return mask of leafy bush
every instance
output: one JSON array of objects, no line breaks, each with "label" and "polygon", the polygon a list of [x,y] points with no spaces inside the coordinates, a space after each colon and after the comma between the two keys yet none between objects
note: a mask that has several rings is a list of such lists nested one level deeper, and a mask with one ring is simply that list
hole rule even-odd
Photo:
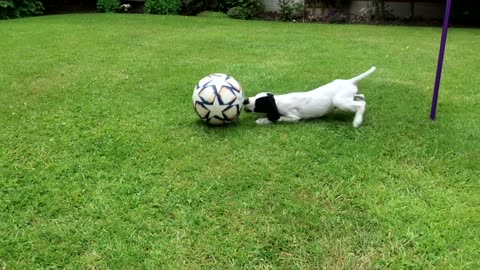
[{"label": "leafy bush", "polygon": [[225,12],[228,10],[222,10],[218,9],[218,4],[217,0],[181,0],[182,4],[181,13],[187,15],[196,15],[202,12],[207,11],[220,11]]},{"label": "leafy bush", "polygon": [[109,13],[117,11],[120,7],[120,0],[98,0],[97,3],[97,9],[102,12],[106,12]]},{"label": "leafy bush", "polygon": [[182,4],[181,0],[148,0],[145,4],[145,11],[148,13],[152,14],[171,15],[177,15],[180,10]]},{"label": "leafy bush", "polygon": [[249,17],[247,18],[252,18],[257,17],[263,14],[265,9],[265,7],[262,1],[260,0],[241,0],[240,2],[240,6],[241,6],[247,10],[248,12]]},{"label": "leafy bush", "polygon": [[264,11],[264,3],[260,0],[219,0],[218,4],[219,10],[228,10],[227,14],[233,18],[245,19],[249,19],[257,17],[261,15]]},{"label": "leafy bush", "polygon": [[375,20],[383,21],[387,20],[391,20],[395,18],[393,14],[393,10],[388,9],[388,5],[385,0],[370,0],[371,7],[373,8],[373,16]]},{"label": "leafy bush", "polygon": [[236,7],[240,7],[243,9],[235,9],[230,12],[235,15],[233,16],[239,17],[236,14],[243,18],[248,19],[256,17],[263,15],[264,9],[263,0],[179,0],[183,2],[182,3],[181,13],[187,15],[196,15],[205,11],[229,13],[227,12],[232,8]]},{"label": "leafy bush", "polygon": [[227,15],[232,18],[239,19],[247,19],[248,15],[248,12],[242,7],[233,7],[228,10]]},{"label": "leafy bush", "polygon": [[9,19],[23,17],[38,15],[43,14],[44,8],[42,4],[39,0],[0,0],[0,19]]},{"label": "leafy bush", "polygon": [[296,0],[278,0],[278,4],[280,8],[280,18],[283,20],[287,21],[292,19],[296,17],[300,17],[303,15],[304,7],[302,3],[296,2],[294,1]]}]

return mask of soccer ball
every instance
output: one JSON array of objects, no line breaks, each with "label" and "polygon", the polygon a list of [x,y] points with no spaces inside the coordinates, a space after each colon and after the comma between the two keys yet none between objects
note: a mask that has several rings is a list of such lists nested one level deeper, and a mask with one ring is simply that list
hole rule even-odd
[{"label": "soccer ball", "polygon": [[194,109],[200,118],[207,123],[213,125],[221,125],[233,122],[237,119],[241,111],[244,99],[245,99],[240,84],[232,77],[228,75],[219,73],[215,73],[207,76],[200,80],[195,88],[192,96]]}]

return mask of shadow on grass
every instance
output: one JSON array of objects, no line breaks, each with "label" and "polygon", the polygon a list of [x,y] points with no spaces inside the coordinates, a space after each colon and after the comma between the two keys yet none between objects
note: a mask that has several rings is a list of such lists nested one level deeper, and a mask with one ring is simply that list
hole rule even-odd
[{"label": "shadow on grass", "polygon": [[351,125],[353,120],[354,114],[349,112],[339,111],[335,111],[333,112],[328,114],[324,116],[317,118],[308,119],[304,120],[303,121],[307,123],[313,123],[320,122],[328,124],[337,125],[342,124],[347,124]]},{"label": "shadow on grass", "polygon": [[[252,130],[257,129],[263,127],[256,124],[254,121],[262,116],[252,114],[251,115],[238,119],[237,121],[226,125],[210,125],[206,123],[199,119],[193,122],[192,125],[198,128],[207,134],[226,134],[237,133],[241,130]],[[336,111],[322,117],[302,120],[297,123],[293,123],[279,122],[268,126],[274,126],[278,125],[287,126],[291,126],[301,124],[308,124],[306,125],[315,124],[323,125],[326,127],[343,127],[348,126],[349,128],[352,124],[354,114],[352,113],[340,111]]]}]

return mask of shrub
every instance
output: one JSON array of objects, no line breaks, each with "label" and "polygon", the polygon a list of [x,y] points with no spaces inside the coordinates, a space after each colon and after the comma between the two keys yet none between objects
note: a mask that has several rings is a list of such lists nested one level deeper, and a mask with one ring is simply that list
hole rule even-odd
[{"label": "shrub", "polygon": [[304,7],[302,3],[296,2],[294,1],[296,0],[278,0],[278,4],[280,8],[280,18],[285,21],[290,20],[297,17],[301,17],[303,15]]},{"label": "shrub", "polygon": [[170,15],[174,15],[178,14],[182,4],[181,0],[148,0],[145,4],[145,11],[148,13],[153,14]]},{"label": "shrub", "polygon": [[240,0],[217,0],[216,6],[218,10],[225,12],[226,12],[232,8],[235,7],[240,6],[239,1]]},{"label": "shrub", "polygon": [[43,14],[44,8],[42,4],[39,0],[0,0],[0,19],[9,19],[23,17],[38,15]]},{"label": "shrub", "polygon": [[218,4],[220,10],[228,10],[227,14],[231,17],[234,18],[249,19],[257,17],[261,15],[264,11],[264,6],[262,0],[220,0]]},{"label": "shrub", "polygon": [[233,7],[228,10],[227,15],[232,18],[239,19],[247,19],[248,15],[246,10],[242,7]]},{"label": "shrub", "polygon": [[106,13],[116,12],[120,7],[120,0],[98,0],[97,3],[97,9],[102,12],[108,12]]},{"label": "shrub", "polygon": [[254,18],[259,16],[263,14],[265,8],[263,2],[259,0],[241,0],[240,2],[240,6],[247,10],[248,16],[248,18]]},{"label": "shrub", "polygon": [[264,9],[263,0],[180,0],[182,3],[181,13],[187,15],[196,15],[203,12],[207,11],[228,13],[231,8],[237,7],[241,7],[242,9],[237,8],[229,12],[235,15],[233,16],[239,17],[236,14],[243,18],[248,19],[256,17],[263,15]]},{"label": "shrub", "polygon": [[262,1],[260,0],[219,0],[218,3],[219,10],[226,11],[234,7],[242,7],[247,14],[247,18],[257,17],[258,16],[264,12],[264,5]]},{"label": "shrub", "polygon": [[391,20],[395,19],[395,17],[392,10],[387,9],[388,4],[387,6],[386,0],[370,0],[370,3],[373,10],[373,16],[375,19],[380,21]]},{"label": "shrub", "polygon": [[181,0],[182,2],[182,8],[181,10],[182,14],[189,15],[196,15],[202,12],[207,11],[220,11],[225,12],[228,10],[222,10],[218,9],[218,5],[217,0]]}]

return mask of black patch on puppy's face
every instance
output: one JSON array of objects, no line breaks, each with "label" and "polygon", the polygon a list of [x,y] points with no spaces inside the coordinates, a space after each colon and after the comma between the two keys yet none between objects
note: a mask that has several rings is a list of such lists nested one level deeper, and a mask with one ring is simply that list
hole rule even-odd
[{"label": "black patch on puppy's face", "polygon": [[269,120],[273,122],[279,119],[280,117],[277,106],[276,105],[274,95],[270,93],[267,93],[267,95],[263,97],[257,98],[255,101],[254,112],[261,113],[266,113]]},{"label": "black patch on puppy's face", "polygon": [[243,102],[244,110],[247,112],[252,112],[251,108],[250,107],[252,106],[249,106],[250,102],[249,98],[246,98]]}]

